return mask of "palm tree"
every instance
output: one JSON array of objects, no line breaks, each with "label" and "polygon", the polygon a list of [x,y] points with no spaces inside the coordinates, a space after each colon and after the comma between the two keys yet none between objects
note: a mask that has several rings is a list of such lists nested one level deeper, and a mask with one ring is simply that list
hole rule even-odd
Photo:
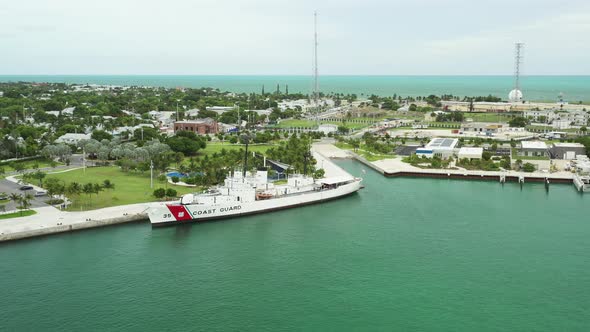
[{"label": "palm tree", "polygon": [[20,194],[16,193],[12,193],[9,195],[9,199],[16,204],[18,202],[19,202],[22,196]]}]

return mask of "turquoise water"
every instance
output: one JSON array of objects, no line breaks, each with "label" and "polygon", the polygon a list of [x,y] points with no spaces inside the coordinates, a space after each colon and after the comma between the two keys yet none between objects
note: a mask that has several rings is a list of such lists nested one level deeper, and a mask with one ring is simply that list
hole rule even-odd
[{"label": "turquoise water", "polygon": [[[462,96],[478,96],[492,94],[505,99],[513,86],[513,78],[509,76],[321,76],[320,81],[320,89],[324,92],[355,93],[360,96],[373,94],[384,95],[421,96],[431,94],[452,94]],[[108,75],[104,76],[88,75],[67,76],[67,75],[38,76],[16,75],[0,75],[0,82],[21,81],[79,83],[121,85],[136,85],[174,87],[211,87],[234,92],[260,92],[264,84],[266,92],[275,91],[278,83],[282,92],[287,84],[290,92],[309,93],[312,89],[312,81],[310,76],[220,76],[162,75],[124,76]],[[565,99],[571,102],[590,101],[590,76],[524,76],[522,80],[522,89],[527,100],[556,101],[560,93],[564,94]]]},{"label": "turquoise water", "polygon": [[[381,330],[420,331],[587,331],[590,324],[590,259],[588,255],[590,228],[588,196],[579,195],[571,185],[552,185],[548,194],[542,184],[527,183],[521,190],[517,184],[501,185],[494,182],[399,178],[387,179],[369,171],[365,176],[366,188],[353,196],[319,205],[226,221],[153,230],[145,222],[4,244],[0,245],[0,330],[60,330],[94,331],[115,330],[152,331],[176,330],[227,331],[278,331],[282,330],[335,331]],[[353,174],[361,174],[362,165],[344,160],[341,164]]]}]

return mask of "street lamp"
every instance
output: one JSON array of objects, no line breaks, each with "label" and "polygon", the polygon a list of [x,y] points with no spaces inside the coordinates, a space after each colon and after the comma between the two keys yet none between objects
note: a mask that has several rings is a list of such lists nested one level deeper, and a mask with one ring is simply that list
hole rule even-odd
[{"label": "street lamp", "polygon": [[150,160],[150,188],[154,189],[153,188],[153,168],[154,170],[153,160]]}]

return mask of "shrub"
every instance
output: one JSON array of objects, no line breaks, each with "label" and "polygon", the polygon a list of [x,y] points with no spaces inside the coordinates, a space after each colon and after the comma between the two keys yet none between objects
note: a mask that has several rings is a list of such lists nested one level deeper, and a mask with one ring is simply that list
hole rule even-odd
[{"label": "shrub", "polygon": [[179,178],[178,176],[172,176],[171,179],[173,183],[178,183],[180,179]]},{"label": "shrub", "polygon": [[176,197],[177,195],[177,191],[171,188],[168,188],[165,192],[165,196],[170,197]]},{"label": "shrub", "polygon": [[155,190],[154,189],[153,196],[159,199],[161,199],[165,197],[166,195],[166,190],[163,188],[159,188]]},{"label": "shrub", "polygon": [[525,172],[534,172],[535,170],[535,165],[530,163],[525,163],[522,168],[523,168],[524,173]]}]

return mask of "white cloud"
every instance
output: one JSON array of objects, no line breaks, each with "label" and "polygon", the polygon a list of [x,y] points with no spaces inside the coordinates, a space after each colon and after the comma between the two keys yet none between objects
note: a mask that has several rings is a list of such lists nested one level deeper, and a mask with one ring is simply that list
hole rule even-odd
[{"label": "white cloud", "polygon": [[171,0],[167,1],[143,0],[103,0],[94,2],[70,0],[23,0],[7,4],[0,3],[0,74],[307,74],[311,72],[312,55],[313,11],[319,10],[320,70],[322,74],[505,74],[511,72],[513,43],[519,39],[526,43],[525,71],[531,74],[555,73],[572,74],[590,74],[590,64],[585,59],[590,46],[584,39],[590,32],[590,8],[584,0],[544,0],[532,1],[498,0],[491,4],[465,0],[436,1],[432,0],[402,1],[370,0],[362,2],[349,0],[341,1],[222,0],[212,1]]}]

